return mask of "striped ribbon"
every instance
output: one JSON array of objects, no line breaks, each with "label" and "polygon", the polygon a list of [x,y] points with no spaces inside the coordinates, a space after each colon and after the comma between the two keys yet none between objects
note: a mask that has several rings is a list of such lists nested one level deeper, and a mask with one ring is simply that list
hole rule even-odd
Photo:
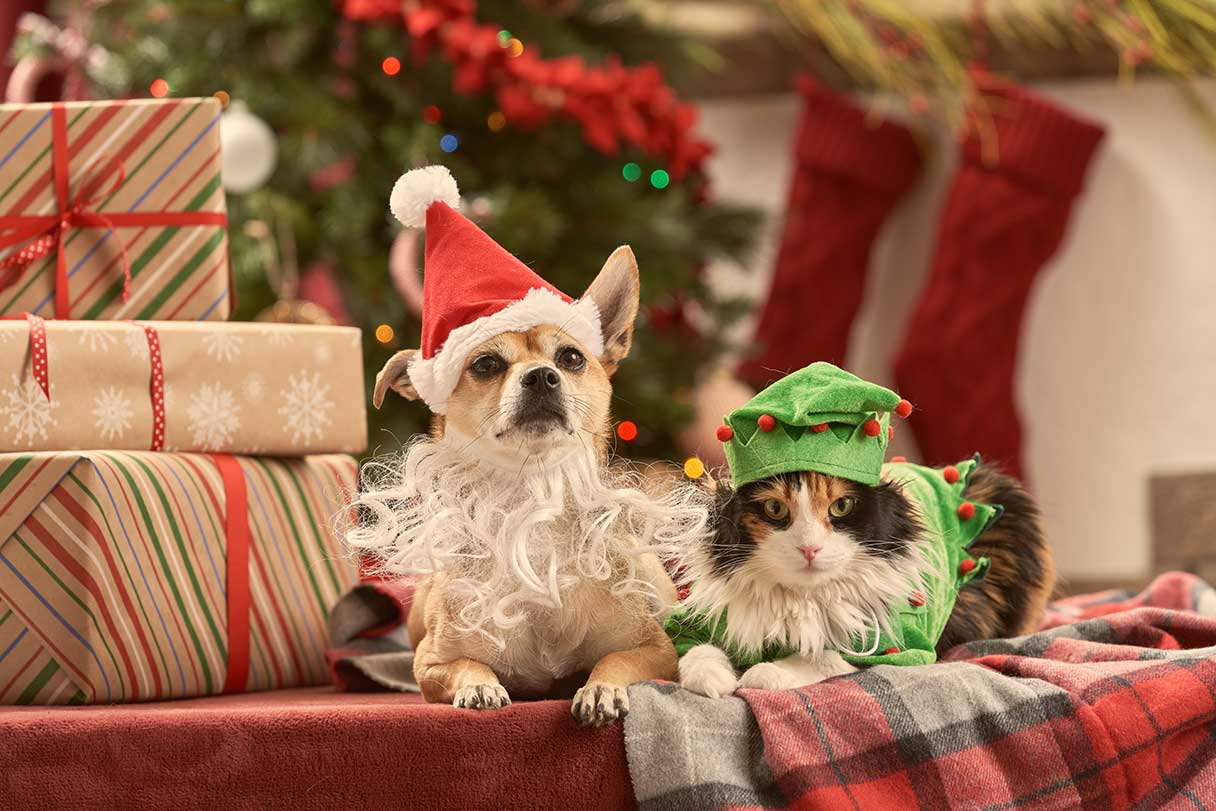
[{"label": "striped ribbon", "polygon": [[[72,228],[104,228],[111,232],[123,227],[167,227],[197,225],[227,225],[226,213],[220,212],[169,211],[100,213],[91,208],[100,197],[92,195],[104,180],[104,175],[94,177],[81,188],[75,197],[69,195],[69,151],[66,109],[62,103],[52,105],[52,159],[53,181],[58,212],[50,215],[0,215],[0,250],[30,241],[25,247],[0,263],[0,291],[16,283],[22,272],[31,264],[54,250],[56,254],[55,318],[70,318],[70,298],[64,241],[66,232]],[[122,262],[123,278],[122,300],[129,299],[130,265],[125,244],[118,238]],[[117,172],[112,191],[123,183],[124,174],[120,160],[111,164]]]}]

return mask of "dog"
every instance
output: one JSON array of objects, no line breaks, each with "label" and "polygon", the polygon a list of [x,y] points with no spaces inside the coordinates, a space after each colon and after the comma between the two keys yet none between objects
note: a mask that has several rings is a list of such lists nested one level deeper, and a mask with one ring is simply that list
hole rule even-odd
[{"label": "dog", "polygon": [[[415,650],[414,673],[425,700],[485,711],[505,707],[514,699],[573,695],[571,714],[582,724],[603,725],[628,714],[627,686],[643,680],[676,678],[677,656],[659,621],[677,596],[659,554],[701,540],[709,528],[708,502],[692,486],[646,493],[642,478],[621,465],[610,464],[612,377],[630,350],[639,302],[639,273],[633,251],[627,246],[615,250],[579,301],[592,301],[599,315],[603,349],[597,353],[554,322],[490,336],[472,346],[443,414],[433,415],[429,436],[410,443],[399,462],[375,462],[365,470],[364,491],[356,503],[366,520],[347,534],[352,546],[375,553],[387,573],[423,573],[406,624]],[[389,389],[412,401],[420,397],[411,375],[419,360],[418,349],[395,353],[376,378],[373,401],[379,408]]]},{"label": "dog", "polygon": [[[927,565],[923,522],[900,483],[886,476],[876,487],[815,472],[792,472],[752,481],[735,492],[727,482],[711,482],[717,500],[714,534],[690,561],[691,609],[708,616],[725,615],[724,637],[731,649],[755,653],[780,648],[791,654],[753,664],[739,675],[726,651],[714,644],[698,644],[679,659],[680,682],[687,690],[710,697],[730,695],[736,688],[791,689],[859,670],[842,656],[864,640],[877,637],[876,618],[890,618],[916,594]],[[1025,634],[1037,629],[1055,585],[1053,558],[1040,529],[1038,509],[1019,482],[990,466],[979,464],[969,477],[963,496],[970,501],[1004,505],[1004,514],[973,541],[966,552],[991,562],[985,578],[963,585],[936,646],[937,654],[972,640]]]}]

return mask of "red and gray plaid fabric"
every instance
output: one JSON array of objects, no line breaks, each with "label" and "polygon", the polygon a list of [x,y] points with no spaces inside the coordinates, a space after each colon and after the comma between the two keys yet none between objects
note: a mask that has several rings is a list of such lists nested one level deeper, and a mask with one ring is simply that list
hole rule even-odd
[{"label": "red and gray plaid fabric", "polygon": [[805,809],[1207,808],[1216,805],[1216,592],[1192,576],[1178,573],[1162,576],[1140,595],[1107,593],[1057,602],[1040,633],[1016,639],[989,641],[955,649],[939,664],[921,667],[878,667],[850,676],[792,691],[741,691],[756,724],[726,729],[715,721],[736,698],[715,702],[659,685],[641,685],[630,691],[635,711],[626,721],[626,745],[640,807],[647,809],[769,808],[777,806]]}]

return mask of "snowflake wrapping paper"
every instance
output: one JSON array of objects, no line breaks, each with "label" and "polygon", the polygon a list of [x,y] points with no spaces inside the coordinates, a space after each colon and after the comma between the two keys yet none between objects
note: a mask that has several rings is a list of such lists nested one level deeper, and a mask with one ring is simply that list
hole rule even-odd
[{"label": "snowflake wrapping paper", "polygon": [[[214,99],[183,99],[106,101],[0,105],[0,314],[31,312],[45,317],[90,319],[227,320],[232,308],[223,187],[220,182],[220,103]],[[124,270],[130,273],[129,295],[123,300]],[[57,277],[66,277],[65,291],[58,290]]]},{"label": "snowflake wrapping paper", "polygon": [[331,605],[358,580],[356,563],[345,555],[334,528],[356,483],[357,464],[350,456],[326,455],[281,459],[167,453],[91,451],[0,455],[0,704],[117,703],[326,684],[326,623]]},{"label": "snowflake wrapping paper", "polygon": [[[264,323],[45,321],[47,392],[34,372],[30,321],[0,319],[0,452],[87,449],[217,452],[254,455],[295,456],[316,453],[362,453],[366,447],[366,418],[361,338],[358,328]],[[164,424],[158,433],[158,412]]]}]

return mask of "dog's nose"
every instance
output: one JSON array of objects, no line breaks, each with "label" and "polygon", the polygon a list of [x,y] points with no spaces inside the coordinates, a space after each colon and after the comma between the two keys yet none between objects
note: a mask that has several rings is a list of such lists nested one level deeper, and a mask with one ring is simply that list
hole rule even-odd
[{"label": "dog's nose", "polygon": [[521,384],[525,389],[548,390],[557,389],[560,385],[560,378],[556,370],[547,366],[537,366],[524,373],[521,378]]},{"label": "dog's nose", "polygon": [[822,549],[822,545],[806,545],[798,547],[804,556],[808,563],[812,562],[816,556]]}]

